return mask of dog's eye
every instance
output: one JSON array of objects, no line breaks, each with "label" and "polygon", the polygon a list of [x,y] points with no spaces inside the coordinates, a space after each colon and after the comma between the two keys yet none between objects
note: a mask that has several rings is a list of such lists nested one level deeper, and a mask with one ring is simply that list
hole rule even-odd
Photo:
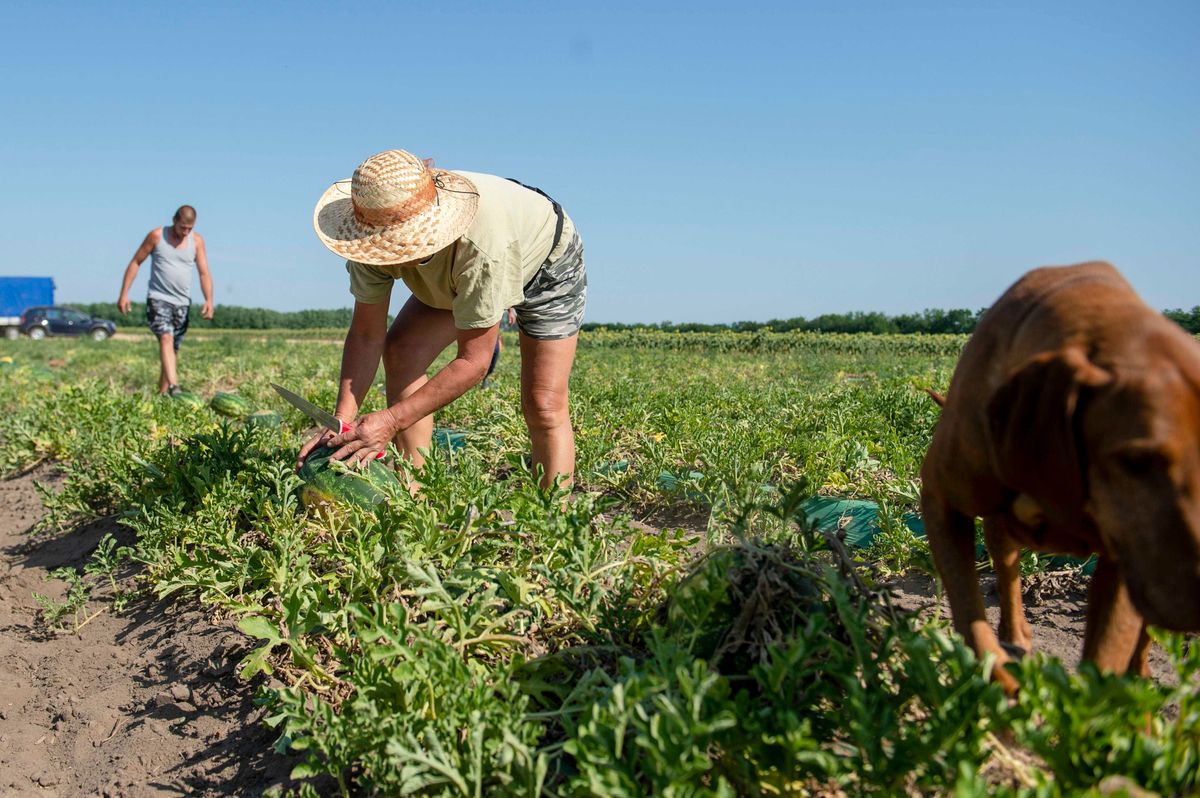
[{"label": "dog's eye", "polygon": [[1156,446],[1140,445],[1135,445],[1123,448],[1115,453],[1116,460],[1124,470],[1138,475],[1167,470],[1169,466],[1169,457],[1166,452]]}]

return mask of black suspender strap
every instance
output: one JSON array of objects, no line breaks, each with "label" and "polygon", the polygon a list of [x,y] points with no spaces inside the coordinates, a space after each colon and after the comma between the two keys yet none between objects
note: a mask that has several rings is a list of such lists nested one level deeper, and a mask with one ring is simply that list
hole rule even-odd
[{"label": "black suspender strap", "polygon": [[540,189],[523,183],[513,178],[506,178],[511,181],[542,196],[551,202],[556,216],[556,227],[551,249],[552,252],[559,244],[564,224],[564,214],[561,205],[546,193]]}]

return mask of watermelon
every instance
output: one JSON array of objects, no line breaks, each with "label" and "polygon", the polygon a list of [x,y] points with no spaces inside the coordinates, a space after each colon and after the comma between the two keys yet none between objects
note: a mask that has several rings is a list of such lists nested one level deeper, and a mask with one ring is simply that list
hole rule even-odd
[{"label": "watermelon", "polygon": [[241,418],[250,414],[252,409],[249,403],[245,398],[233,393],[223,392],[216,392],[210,400],[209,405],[218,414],[234,418]]},{"label": "watermelon", "polygon": [[282,425],[282,416],[277,412],[272,410],[256,411],[248,415],[244,419],[245,424],[250,427],[269,429],[279,429]]},{"label": "watermelon", "polygon": [[33,364],[27,368],[27,373],[31,378],[39,380],[50,380],[58,378],[55,372],[41,364]]},{"label": "watermelon", "polygon": [[174,395],[173,399],[195,407],[203,407],[205,403],[202,397],[190,391],[179,391]]},{"label": "watermelon", "polygon": [[311,511],[320,514],[339,504],[350,504],[369,509],[385,502],[389,491],[399,488],[399,481],[392,470],[377,460],[370,460],[365,469],[349,472],[345,468],[331,464],[330,457],[334,450],[327,447],[319,447],[308,456],[298,473],[304,483],[300,491],[300,502]]}]

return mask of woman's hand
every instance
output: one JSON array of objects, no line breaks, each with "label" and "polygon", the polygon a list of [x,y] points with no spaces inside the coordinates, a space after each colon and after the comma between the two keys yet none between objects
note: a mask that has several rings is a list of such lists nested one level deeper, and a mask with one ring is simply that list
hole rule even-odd
[{"label": "woman's hand", "polygon": [[296,471],[300,469],[307,458],[313,451],[321,446],[328,446],[330,439],[336,434],[331,430],[325,429],[308,441],[302,448],[298,454],[296,465]]},{"label": "woman's hand", "polygon": [[335,450],[330,459],[345,460],[348,465],[358,465],[377,458],[380,454],[385,452],[387,445],[400,430],[390,411],[385,410],[367,414],[357,419],[352,427],[342,434],[333,436],[326,444]]}]

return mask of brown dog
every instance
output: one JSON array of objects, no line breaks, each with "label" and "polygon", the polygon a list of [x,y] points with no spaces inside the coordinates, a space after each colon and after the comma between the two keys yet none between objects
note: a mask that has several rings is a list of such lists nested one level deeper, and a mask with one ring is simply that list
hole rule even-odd
[{"label": "brown dog", "polygon": [[974,518],[983,517],[985,540],[997,574],[1000,599],[999,641],[1029,651],[1031,638],[1021,599],[1018,566],[1020,547],[1099,558],[1090,589],[1082,656],[1107,671],[1147,673],[1148,623],[1176,630],[1200,631],[1200,343],[1141,300],[1120,273],[1109,264],[1098,262],[1033,270],[1009,288],[983,316],[959,360],[922,469],[922,504],[928,539],[950,603],[955,627],[980,656],[990,652],[997,658],[993,675],[1011,694],[1017,683],[1001,666],[1009,659],[987,622],[974,559]]}]

